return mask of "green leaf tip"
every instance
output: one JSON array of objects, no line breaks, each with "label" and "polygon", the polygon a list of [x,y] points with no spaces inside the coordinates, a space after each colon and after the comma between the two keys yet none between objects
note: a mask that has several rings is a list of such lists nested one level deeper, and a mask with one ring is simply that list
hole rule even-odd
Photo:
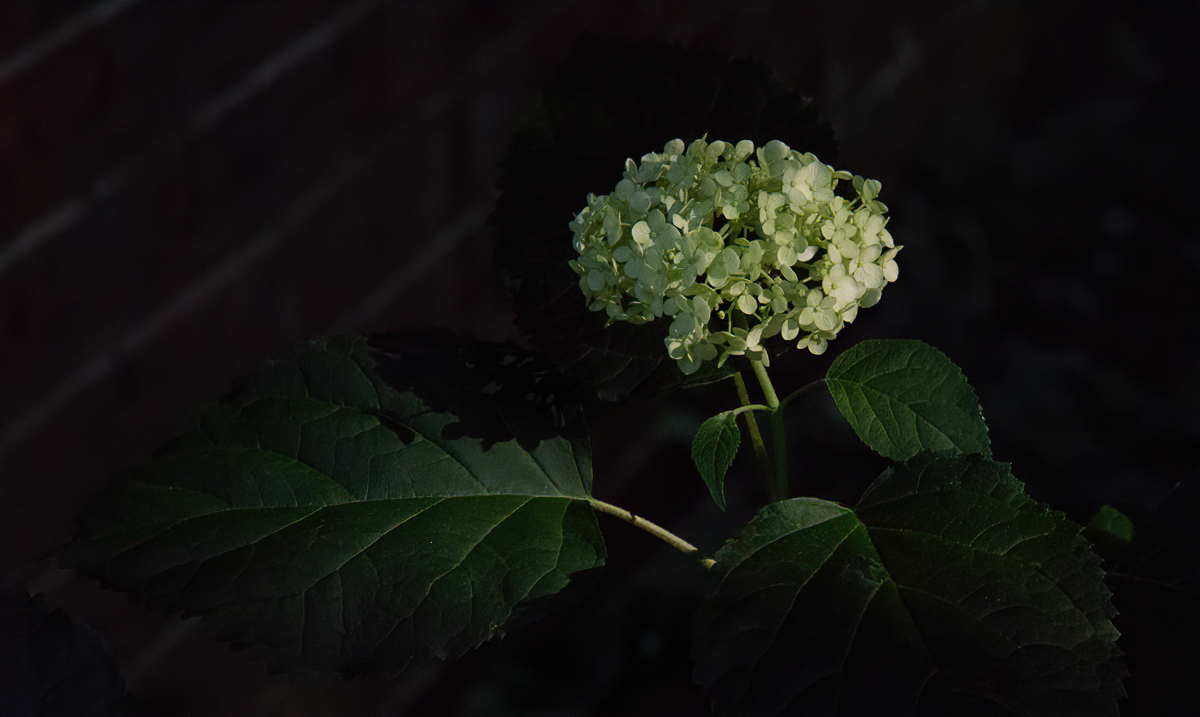
[{"label": "green leaf tip", "polygon": [[[459,394],[453,376],[416,360],[395,364],[400,347],[415,353],[442,350],[420,334],[391,335],[390,352],[376,350],[362,335],[318,339],[256,369],[234,392],[201,414],[149,462],[124,470],[84,515],[81,529],[61,553],[62,563],[103,580],[156,610],[202,615],[218,637],[246,647],[278,669],[336,670],[346,675],[397,671],[416,661],[456,656],[491,638],[603,564],[606,550],[589,505],[591,470],[585,437],[554,435],[538,416],[505,423],[508,434],[459,422],[452,410]],[[434,409],[413,391],[395,388],[403,383],[440,385],[451,409]],[[508,403],[496,407],[500,416],[517,409]],[[465,369],[461,381],[474,382],[473,369]]]},{"label": "green leaf tip", "polygon": [[736,423],[736,415],[732,412],[724,412],[706,420],[697,431],[692,443],[692,457],[702,478],[709,489],[715,502],[723,510],[727,509],[724,493],[724,478],[733,461],[740,443],[740,432]]},{"label": "green leaf tip", "polygon": [[905,460],[923,451],[949,451],[966,454],[978,453],[990,458],[991,451],[985,423],[976,394],[959,369],[941,352],[925,343],[912,340],[867,340],[837,356],[827,372],[826,384],[839,409],[865,444],[884,457],[894,460]]}]

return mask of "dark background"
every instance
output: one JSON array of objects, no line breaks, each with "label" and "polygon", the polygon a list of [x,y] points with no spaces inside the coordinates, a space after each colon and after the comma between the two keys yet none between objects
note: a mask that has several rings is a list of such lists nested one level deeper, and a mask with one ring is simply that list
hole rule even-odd
[{"label": "dark background", "polygon": [[[765,62],[816,100],[840,139],[841,167],[881,180],[900,254],[901,279],[820,357],[788,356],[772,372],[781,393],[821,375],[834,355],[866,337],[920,338],[940,348],[961,366],[980,396],[998,459],[1010,461],[1032,495],[1084,523],[1101,503],[1114,503],[1149,525],[1167,510],[1165,536],[1196,544],[1194,495],[1171,489],[1197,478],[1200,244],[1200,3],[1008,2],[412,2],[42,2],[6,0],[0,14],[0,568],[103,633],[139,706],[151,714],[544,713],[697,713],[705,702],[691,682],[685,631],[704,578],[698,569],[626,525],[605,521],[612,565],[594,595],[456,663],[420,669],[400,680],[287,680],[200,636],[193,623],[149,614],[42,559],[68,537],[75,514],[115,469],[145,457],[197,405],[218,395],[254,363],[314,334],[442,325],[489,340],[516,337],[506,297],[491,269],[492,238],[483,225],[496,197],[492,182],[524,103],[570,51],[577,34],[664,41]],[[717,511],[688,463],[689,437],[705,416],[736,401],[729,386],[720,384],[591,416],[598,496],[637,511],[713,551],[760,501],[750,461],[739,459],[731,475],[729,518]],[[798,400],[791,412],[794,491],[852,503],[884,464],[860,447],[825,397]],[[1190,624],[1117,625],[1167,657],[1148,666],[1131,646],[1131,712],[1194,712],[1195,638]]]}]

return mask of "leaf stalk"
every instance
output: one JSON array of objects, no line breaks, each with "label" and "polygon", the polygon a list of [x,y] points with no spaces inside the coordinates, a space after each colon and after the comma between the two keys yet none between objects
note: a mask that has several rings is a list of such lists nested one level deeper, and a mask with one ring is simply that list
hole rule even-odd
[{"label": "leaf stalk", "polygon": [[686,554],[698,558],[701,566],[707,569],[711,569],[716,561],[706,557],[692,544],[658,525],[627,510],[594,498],[588,497],[588,503],[596,510],[621,519],[647,532]]}]

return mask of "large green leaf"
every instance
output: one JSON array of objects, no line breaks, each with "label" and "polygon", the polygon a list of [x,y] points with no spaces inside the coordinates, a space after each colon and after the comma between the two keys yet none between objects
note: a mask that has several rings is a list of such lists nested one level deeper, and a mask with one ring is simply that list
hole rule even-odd
[{"label": "large green leaf", "polygon": [[474,436],[447,410],[434,410],[415,391],[397,388],[398,383],[445,388],[448,378],[410,357],[429,342],[422,335],[393,335],[374,351],[363,336],[317,340],[257,370],[232,395],[200,414],[193,425],[146,464],[127,469],[86,513],[80,531],[62,553],[63,561],[130,593],[156,610],[208,615],[221,637],[248,646],[281,668],[337,669],[345,673],[399,669],[413,660],[458,655],[497,634],[524,608],[565,588],[574,575],[600,567],[605,552],[589,504],[590,466],[585,439],[563,422],[556,437],[515,427],[525,440]]},{"label": "large green leaf", "polygon": [[905,460],[923,451],[948,450],[963,453],[980,453],[990,457],[990,444],[977,397],[959,369],[940,351],[920,341],[904,340],[867,340],[837,356],[827,373],[826,382],[837,405],[864,443],[885,457],[895,460]]},{"label": "large green leaf", "polygon": [[705,687],[718,711],[743,713],[892,714],[930,713],[1115,714],[1123,673],[1111,619],[1114,614],[1098,559],[1088,549],[1078,526],[1027,497],[1006,466],[979,457],[923,454],[882,474],[854,510],[816,499],[796,499],[767,505],[744,531],[718,553],[712,591],[697,615],[695,631],[696,680]]}]

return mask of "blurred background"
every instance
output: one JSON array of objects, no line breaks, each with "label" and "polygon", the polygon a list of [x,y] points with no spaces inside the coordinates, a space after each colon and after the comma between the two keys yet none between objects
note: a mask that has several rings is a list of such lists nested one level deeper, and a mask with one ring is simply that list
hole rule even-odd
[{"label": "blurred background", "polygon": [[[902,277],[821,356],[791,355],[772,368],[775,386],[786,393],[823,374],[833,356],[865,337],[917,338],[939,347],[959,365],[979,393],[998,460],[1011,461],[1030,494],[1083,523],[1104,502],[1163,525],[1173,546],[1199,543],[1194,489],[1200,451],[1200,2],[503,2],[6,0],[0,4],[0,570],[93,626],[104,637],[140,710],[156,714],[698,714],[707,708],[689,673],[687,622],[703,588],[702,571],[627,525],[604,521],[611,566],[593,595],[459,661],[416,670],[400,679],[290,681],[200,636],[193,622],[150,614],[44,559],[70,535],[75,515],[116,469],[145,458],[194,408],[226,391],[234,377],[297,342],[321,334],[441,326],[487,339],[517,338],[506,296],[491,267],[492,239],[486,228],[499,163],[526,102],[570,51],[579,33],[671,43],[767,63],[815,100],[840,140],[841,168],[883,181]],[[713,506],[687,458],[691,435],[703,418],[736,402],[731,386],[716,384],[624,409],[602,407],[591,414],[597,495],[647,516],[714,552],[761,500],[749,459],[734,464],[727,517]],[[886,464],[859,446],[829,400],[813,394],[792,407],[794,492],[852,503]],[[1193,624],[1139,625],[1117,625],[1128,634],[1156,634],[1142,653],[1131,648],[1130,708],[1139,713],[1192,712],[1194,664]],[[1162,664],[1137,662],[1158,649]]]}]

